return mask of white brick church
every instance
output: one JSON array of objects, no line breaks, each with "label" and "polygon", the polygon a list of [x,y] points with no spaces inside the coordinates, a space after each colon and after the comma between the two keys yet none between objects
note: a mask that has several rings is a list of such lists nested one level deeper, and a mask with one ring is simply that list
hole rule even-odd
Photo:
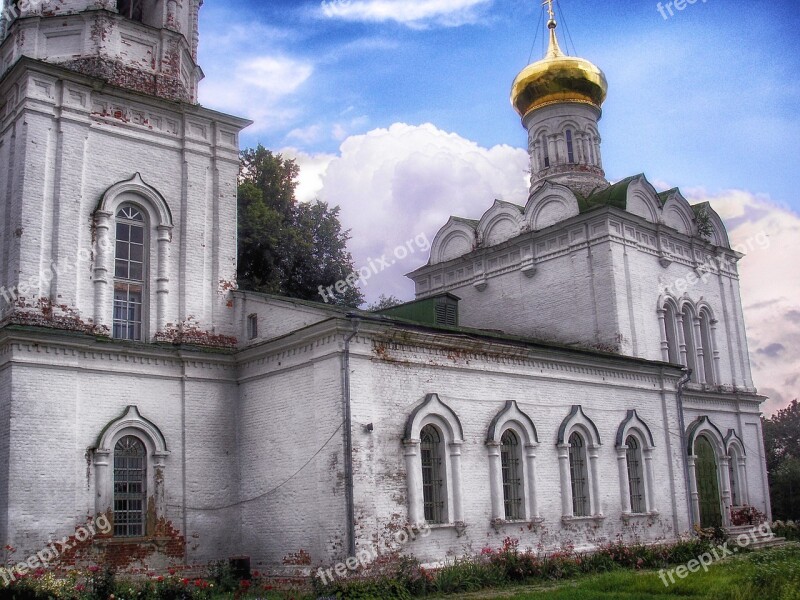
[{"label": "white brick church", "polygon": [[[499,545],[509,535],[536,549],[589,548],[622,535],[627,540],[670,540],[698,525],[726,525],[733,507],[749,505],[770,513],[758,395],[751,377],[735,253],[720,219],[708,205],[690,206],[677,189],[658,193],[642,174],[610,185],[603,173],[598,125],[608,86],[598,67],[560,52],[552,19],[548,55],[519,73],[511,98],[529,134],[532,182],[526,206],[496,201],[478,221],[453,216],[435,237],[428,264],[412,273],[418,300],[377,314],[235,290],[238,134],[249,122],[198,106],[198,11],[203,0],[6,0],[0,52],[0,539],[25,557],[68,535],[75,546],[58,558],[65,563],[107,560],[122,567],[191,564],[235,556],[250,556],[253,565],[327,565],[384,542],[406,525],[428,523],[432,533],[402,547],[426,563]],[[113,533],[75,540],[76,527],[103,514],[113,521]]]}]

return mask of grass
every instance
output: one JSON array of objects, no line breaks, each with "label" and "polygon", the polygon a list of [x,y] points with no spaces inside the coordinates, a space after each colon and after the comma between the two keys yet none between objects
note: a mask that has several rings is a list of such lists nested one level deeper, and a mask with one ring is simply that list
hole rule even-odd
[{"label": "grass", "polygon": [[574,579],[552,587],[542,586],[508,589],[502,592],[494,591],[460,595],[459,598],[475,600],[661,600],[669,598],[679,598],[683,600],[800,600],[800,546],[791,546],[786,548],[757,552],[728,559],[711,566],[708,572],[691,573],[684,579],[675,578],[675,584],[666,587],[656,571],[643,572],[620,570],[604,574]]}]

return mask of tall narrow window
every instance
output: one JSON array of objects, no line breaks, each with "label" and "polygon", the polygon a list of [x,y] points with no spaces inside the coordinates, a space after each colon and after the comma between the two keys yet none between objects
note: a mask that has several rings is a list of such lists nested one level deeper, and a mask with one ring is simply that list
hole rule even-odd
[{"label": "tall narrow window", "polygon": [[697,353],[694,328],[694,313],[687,307],[685,307],[682,314],[683,318],[683,330],[686,349],[686,356],[687,362],[685,366],[692,370],[692,381],[699,381],[697,369],[704,366],[697,364]]},{"label": "tall narrow window", "polygon": [[711,330],[711,320],[709,314],[705,309],[700,312],[700,320],[701,340],[703,351],[703,357],[705,373],[705,382],[713,385],[716,381],[714,370],[714,351]]},{"label": "tall narrow window", "polygon": [[729,466],[731,495],[731,502],[732,506],[739,506],[740,503],[738,491],[737,460],[735,455],[731,455]]},{"label": "tall narrow window", "polygon": [[248,339],[252,340],[258,337],[258,314],[252,314],[247,317],[247,331]]},{"label": "tall narrow window", "polygon": [[676,323],[676,315],[673,307],[669,302],[665,307],[665,318],[666,338],[668,347],[669,361],[674,364],[681,364]]},{"label": "tall narrow window", "polygon": [[115,282],[114,284],[113,337],[117,339],[140,341],[143,339],[143,306],[145,295],[146,251],[145,228],[145,220],[141,210],[131,205],[124,205],[118,211],[116,217]]},{"label": "tall narrow window", "polygon": [[436,524],[444,522],[444,510],[445,506],[443,498],[445,493],[443,476],[442,439],[438,429],[430,424],[422,429],[420,438],[421,442],[420,446],[422,470],[424,515],[426,522]]},{"label": "tall narrow window", "polygon": [[627,449],[626,454],[631,506],[632,512],[640,514],[645,512],[644,484],[643,479],[642,454],[640,445],[637,439],[633,436],[628,436],[626,443]]},{"label": "tall narrow window", "polygon": [[510,429],[503,434],[501,441],[501,461],[504,501],[505,513],[506,520],[519,520],[523,519],[522,502],[522,485],[520,442],[518,436]]},{"label": "tall narrow window", "polygon": [[550,167],[550,160],[548,144],[547,135],[542,135],[543,161],[545,169],[546,168]]},{"label": "tall narrow window", "polygon": [[117,0],[117,12],[127,18],[141,22],[143,21],[143,0]]},{"label": "tall narrow window", "polygon": [[575,163],[574,154],[574,150],[573,139],[571,130],[567,129],[565,134],[566,138],[568,161],[570,163]]},{"label": "tall narrow window", "polygon": [[146,449],[141,440],[134,436],[124,436],[116,444],[114,452],[114,535],[120,537],[136,537],[143,536],[145,531],[146,487]]},{"label": "tall narrow window", "polygon": [[589,516],[590,511],[589,504],[588,477],[586,451],[584,441],[580,434],[574,432],[569,439],[569,458],[572,493],[573,516],[580,517]]}]

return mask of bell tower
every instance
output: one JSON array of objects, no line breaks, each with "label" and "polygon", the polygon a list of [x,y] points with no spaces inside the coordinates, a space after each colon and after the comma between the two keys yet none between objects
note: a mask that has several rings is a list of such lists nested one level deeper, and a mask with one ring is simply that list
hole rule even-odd
[{"label": "bell tower", "polygon": [[203,0],[0,0],[4,3],[0,28],[4,41],[0,67],[0,76],[21,56],[63,65],[69,69],[133,91],[196,104],[198,83],[204,77],[197,63],[198,13]]},{"label": "bell tower", "polygon": [[239,160],[239,133],[250,122],[201,107],[196,96],[203,73],[197,64],[198,12],[203,0],[0,0],[3,6],[0,51],[0,319],[91,332],[127,342],[167,342],[185,338],[187,329],[199,340],[220,340],[234,332],[229,291],[236,286],[236,189]]}]

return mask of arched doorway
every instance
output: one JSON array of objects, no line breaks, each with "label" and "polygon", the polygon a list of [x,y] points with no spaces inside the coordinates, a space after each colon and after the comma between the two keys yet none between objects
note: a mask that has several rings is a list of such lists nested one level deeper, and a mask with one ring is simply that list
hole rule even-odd
[{"label": "arched doorway", "polygon": [[701,435],[695,441],[695,452],[696,460],[695,465],[699,502],[701,526],[705,528],[722,526],[721,498],[719,488],[717,459],[713,448],[710,442],[706,437]]}]

